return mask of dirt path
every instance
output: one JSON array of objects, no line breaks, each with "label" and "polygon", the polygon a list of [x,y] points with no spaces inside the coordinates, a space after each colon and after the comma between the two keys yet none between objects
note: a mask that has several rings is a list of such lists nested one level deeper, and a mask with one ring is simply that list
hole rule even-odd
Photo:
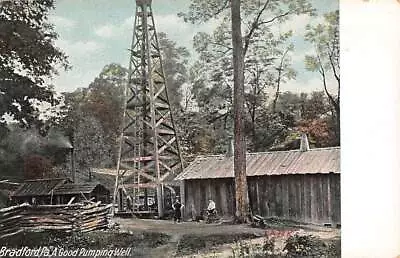
[{"label": "dirt path", "polygon": [[172,221],[162,220],[140,219],[126,219],[116,218],[115,222],[119,224],[122,231],[143,231],[158,232],[173,235],[195,234],[196,235],[212,235],[217,233],[222,234],[227,234],[244,233],[255,234],[260,236],[264,235],[265,230],[257,228],[252,228],[246,225],[237,225],[215,224],[208,224],[201,222],[189,222],[175,223]]}]

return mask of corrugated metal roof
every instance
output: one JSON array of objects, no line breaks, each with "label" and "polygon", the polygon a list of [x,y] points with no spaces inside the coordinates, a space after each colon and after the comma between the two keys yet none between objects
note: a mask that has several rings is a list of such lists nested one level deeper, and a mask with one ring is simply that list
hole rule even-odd
[{"label": "corrugated metal roof", "polygon": [[[335,173],[340,173],[340,147],[332,147],[330,148],[325,148],[313,149],[303,152],[299,150],[252,153],[247,153],[247,176],[277,175],[300,174]],[[228,178],[234,176],[233,169],[233,157],[227,157],[224,155],[214,155],[210,156],[201,156],[196,158],[176,179],[181,180],[189,179]]]},{"label": "corrugated metal roof", "polygon": [[87,193],[91,193],[97,186],[101,186],[105,192],[106,190],[109,194],[109,192],[110,191],[100,184],[96,183],[76,184],[68,183],[70,184],[65,184],[60,186],[55,189],[54,190],[53,194],[55,195],[74,194]]},{"label": "corrugated metal roof", "polygon": [[29,180],[25,181],[15,192],[13,196],[19,197],[30,196],[42,196],[51,194],[51,191],[55,189],[58,186],[66,183],[71,181],[67,178],[57,178],[53,179],[47,179]]}]

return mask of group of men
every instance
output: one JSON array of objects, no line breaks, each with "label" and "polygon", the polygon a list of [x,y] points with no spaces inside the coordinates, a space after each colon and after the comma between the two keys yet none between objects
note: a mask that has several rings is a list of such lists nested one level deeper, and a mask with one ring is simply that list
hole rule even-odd
[{"label": "group of men", "polygon": [[[181,222],[182,218],[182,209],[184,206],[179,200],[179,198],[176,198],[176,200],[172,207],[174,211],[174,222]],[[216,205],[214,201],[210,199],[209,202],[207,209],[207,213],[210,214],[214,214],[216,210]]]}]

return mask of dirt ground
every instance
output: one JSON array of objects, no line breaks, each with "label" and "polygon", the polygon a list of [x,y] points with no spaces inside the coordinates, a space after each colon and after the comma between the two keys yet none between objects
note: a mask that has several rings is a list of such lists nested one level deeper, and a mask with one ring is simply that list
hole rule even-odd
[{"label": "dirt ground", "polygon": [[275,247],[278,251],[283,249],[285,240],[292,234],[311,234],[319,237],[327,243],[332,241],[337,244],[340,252],[340,230],[312,225],[276,219],[270,219],[266,221],[266,225],[264,229],[252,227],[248,225],[234,225],[225,220],[221,223],[209,224],[202,222],[185,222],[176,224],[172,221],[164,220],[139,219],[129,218],[113,218],[117,226],[110,229],[99,230],[85,233],[81,232],[68,233],[60,231],[23,232],[2,240],[3,246],[16,247],[26,246],[31,247],[45,246],[56,247],[61,247],[66,250],[70,250],[78,248],[96,249],[131,248],[130,257],[232,257],[234,249],[241,245],[262,246],[267,236],[276,238]]},{"label": "dirt ground", "polygon": [[207,224],[203,222],[190,222],[174,223],[173,221],[161,220],[123,218],[115,218],[114,220],[119,226],[121,232],[129,233],[142,232],[148,232],[164,234],[170,236],[167,244],[148,250],[144,257],[232,257],[232,248],[238,240],[253,244],[263,244],[266,234],[272,234],[276,236],[276,248],[282,249],[286,238],[291,234],[311,234],[319,237],[325,240],[336,240],[340,239],[340,229],[330,228],[307,224],[297,224],[292,222],[286,223],[267,222],[267,227],[263,229],[252,227],[248,225],[235,225],[223,223],[213,224]]}]

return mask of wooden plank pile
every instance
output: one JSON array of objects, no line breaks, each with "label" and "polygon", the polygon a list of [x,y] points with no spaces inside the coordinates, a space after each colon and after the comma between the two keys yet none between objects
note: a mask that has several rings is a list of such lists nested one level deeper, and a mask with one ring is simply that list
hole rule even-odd
[{"label": "wooden plank pile", "polygon": [[0,210],[0,238],[1,238],[13,235],[18,233],[22,231],[21,224],[22,218],[23,220],[23,216],[21,213],[22,210],[30,204],[21,204],[23,205],[8,207]]},{"label": "wooden plank pile", "polygon": [[76,231],[86,232],[98,229],[107,228],[110,223],[110,210],[113,204],[105,205],[100,205],[100,202],[82,207],[79,211],[80,212],[74,215],[77,219],[74,224]]},{"label": "wooden plank pile", "polygon": [[23,204],[16,206],[6,208],[0,210],[0,238],[12,235],[20,232],[24,230],[30,231],[47,230],[61,230],[65,232],[77,231],[86,232],[98,229],[107,228],[110,221],[110,209],[112,205],[104,205],[99,202],[95,203],[80,203],[65,205],[35,205]]}]

